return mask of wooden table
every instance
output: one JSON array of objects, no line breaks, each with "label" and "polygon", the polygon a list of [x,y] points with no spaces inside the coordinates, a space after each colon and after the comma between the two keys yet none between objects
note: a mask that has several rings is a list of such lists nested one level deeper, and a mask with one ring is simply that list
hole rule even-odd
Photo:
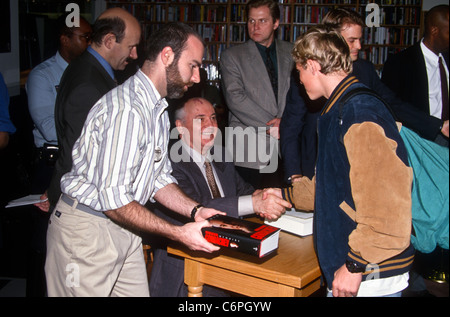
[{"label": "wooden table", "polygon": [[213,254],[191,251],[186,248],[175,245],[168,247],[168,253],[185,259],[185,282],[188,287],[189,297],[201,297],[204,284],[214,286],[240,294],[255,297],[305,297],[310,295],[320,288],[320,270],[313,246],[313,236],[301,237],[280,231],[279,249],[275,253],[262,259],[233,250],[224,248]]}]

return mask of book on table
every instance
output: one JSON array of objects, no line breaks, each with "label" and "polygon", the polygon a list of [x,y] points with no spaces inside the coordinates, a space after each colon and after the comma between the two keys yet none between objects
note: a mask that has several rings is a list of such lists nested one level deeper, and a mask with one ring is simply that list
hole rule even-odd
[{"label": "book on table", "polygon": [[267,224],[253,222],[227,216],[217,215],[208,219],[211,226],[202,229],[203,235],[207,241],[220,246],[229,248],[252,255],[260,257],[264,257],[276,250],[278,247],[279,235],[280,229]]},{"label": "book on table", "polygon": [[272,226],[279,228],[283,231],[291,233],[300,236],[307,236],[313,234],[313,213],[294,209],[289,210],[276,221],[270,221],[266,220],[265,223]]}]

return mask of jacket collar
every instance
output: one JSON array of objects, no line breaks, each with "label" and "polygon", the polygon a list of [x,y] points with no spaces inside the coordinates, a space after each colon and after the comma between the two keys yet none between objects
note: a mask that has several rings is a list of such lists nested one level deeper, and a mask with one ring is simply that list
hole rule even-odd
[{"label": "jacket collar", "polygon": [[325,105],[321,113],[321,116],[329,112],[334,105],[340,98],[349,87],[353,84],[359,82],[357,78],[353,75],[349,75],[337,86],[331,95],[328,101]]}]

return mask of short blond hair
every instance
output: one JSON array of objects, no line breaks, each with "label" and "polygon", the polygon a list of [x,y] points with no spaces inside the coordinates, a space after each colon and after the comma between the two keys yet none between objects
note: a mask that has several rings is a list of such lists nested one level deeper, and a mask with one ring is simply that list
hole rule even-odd
[{"label": "short blond hair", "polygon": [[353,71],[353,63],[350,55],[350,51],[348,45],[343,37],[336,29],[322,25],[311,28],[296,41],[294,47],[292,54],[294,61],[304,68],[308,60],[312,60],[318,62],[321,67],[321,72],[326,75],[332,73],[343,71],[348,74]]}]

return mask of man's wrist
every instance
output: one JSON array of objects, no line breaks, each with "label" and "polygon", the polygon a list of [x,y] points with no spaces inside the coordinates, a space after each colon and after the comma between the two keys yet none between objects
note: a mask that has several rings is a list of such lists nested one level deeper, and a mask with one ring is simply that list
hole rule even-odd
[{"label": "man's wrist", "polygon": [[347,260],[345,264],[347,269],[350,273],[364,273],[366,270],[366,266],[351,260]]},{"label": "man's wrist", "polygon": [[195,221],[195,217],[196,215],[199,210],[200,209],[204,207],[204,206],[200,204],[198,205],[197,205],[192,209],[191,214],[191,220],[194,221]]}]

